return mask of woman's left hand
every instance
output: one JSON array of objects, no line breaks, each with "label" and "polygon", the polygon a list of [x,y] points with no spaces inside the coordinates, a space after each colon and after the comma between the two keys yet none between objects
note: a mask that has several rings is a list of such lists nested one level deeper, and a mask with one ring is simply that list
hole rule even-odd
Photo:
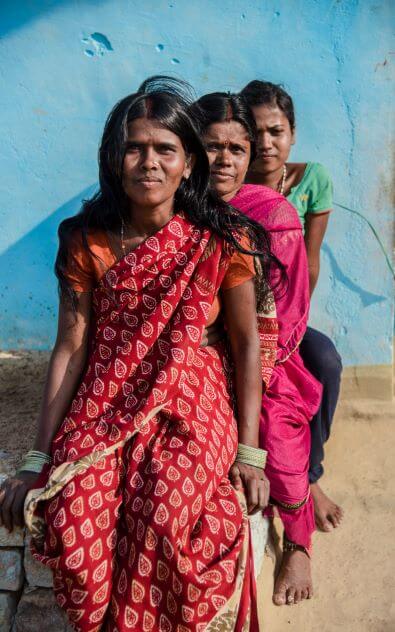
[{"label": "woman's left hand", "polygon": [[268,504],[269,500],[270,484],[263,470],[247,464],[235,461],[229,472],[229,477],[232,484],[235,489],[244,491],[246,497],[248,514],[253,514],[263,510]]},{"label": "woman's left hand", "polygon": [[224,326],[222,321],[219,317],[216,322],[209,326],[205,328],[202,335],[202,339],[200,345],[202,347],[210,346],[215,344],[225,337],[225,332]]}]

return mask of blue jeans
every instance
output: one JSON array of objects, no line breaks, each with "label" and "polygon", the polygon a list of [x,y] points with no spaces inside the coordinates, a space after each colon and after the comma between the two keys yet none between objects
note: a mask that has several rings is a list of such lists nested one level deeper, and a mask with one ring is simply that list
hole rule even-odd
[{"label": "blue jeans", "polygon": [[324,444],[329,438],[332,423],[339,395],[342,366],[341,359],[332,341],[324,334],[314,329],[308,327],[305,335],[300,346],[300,352],[306,367],[323,386],[323,393],[320,408],[311,421],[311,444],[309,477],[310,483],[315,483],[323,475]]}]

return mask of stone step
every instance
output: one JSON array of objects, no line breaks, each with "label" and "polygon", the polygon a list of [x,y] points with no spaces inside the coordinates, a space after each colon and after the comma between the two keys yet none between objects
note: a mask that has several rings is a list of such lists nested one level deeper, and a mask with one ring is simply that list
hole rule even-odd
[{"label": "stone step", "polygon": [[16,591],[20,590],[24,582],[23,559],[23,549],[19,548],[9,548],[5,547],[0,549],[0,590],[11,591]]},{"label": "stone step", "polygon": [[18,604],[13,626],[11,632],[37,632],[41,630],[45,630],[52,632],[72,632],[72,629],[68,623],[65,613],[61,610],[57,604],[52,589],[40,588],[32,589],[26,587]]},{"label": "stone step", "polygon": [[53,584],[53,576],[50,568],[38,562],[34,559],[30,549],[30,537],[27,535],[26,540],[24,556],[24,568],[26,580],[31,587],[37,587],[52,588]]},{"label": "stone step", "polygon": [[0,547],[24,547],[24,529],[20,528],[15,528],[11,533],[4,527],[0,525]]},{"label": "stone step", "polygon": [[0,630],[3,632],[10,632],[12,623],[17,607],[18,597],[18,593],[14,592],[6,591],[0,591]]}]

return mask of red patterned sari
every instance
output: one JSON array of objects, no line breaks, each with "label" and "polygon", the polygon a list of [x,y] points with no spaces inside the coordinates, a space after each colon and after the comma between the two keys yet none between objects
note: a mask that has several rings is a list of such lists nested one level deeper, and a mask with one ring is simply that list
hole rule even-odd
[{"label": "red patterned sari", "polygon": [[228,365],[222,344],[204,348],[199,346],[210,307],[223,279],[230,258],[219,239],[177,215],[157,233],[111,267],[92,293],[94,314],[89,361],[79,389],[52,445],[52,467],[41,476],[38,487],[30,492],[26,505],[26,521],[33,535],[35,558],[53,568],[55,597],[78,632],[125,632],[130,630],[170,632],[257,630],[252,562],[245,504],[228,481],[228,472],[236,456],[237,429],[228,382]]}]

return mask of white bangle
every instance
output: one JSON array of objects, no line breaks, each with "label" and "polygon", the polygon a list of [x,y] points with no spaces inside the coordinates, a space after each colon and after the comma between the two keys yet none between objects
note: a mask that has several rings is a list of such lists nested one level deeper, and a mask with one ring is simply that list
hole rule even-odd
[{"label": "white bangle", "polygon": [[266,463],[267,455],[267,451],[259,448],[254,448],[254,447],[239,443],[237,452],[236,461],[253,466],[259,468],[264,469]]}]

